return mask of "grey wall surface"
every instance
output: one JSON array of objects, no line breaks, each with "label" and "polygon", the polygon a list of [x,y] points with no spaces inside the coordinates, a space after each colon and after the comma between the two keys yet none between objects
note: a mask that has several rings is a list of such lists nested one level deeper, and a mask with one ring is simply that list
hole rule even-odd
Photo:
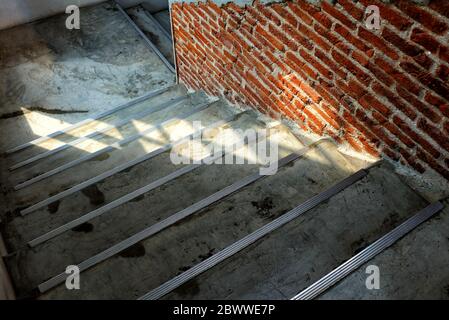
[{"label": "grey wall surface", "polygon": [[[64,12],[66,7],[73,4],[81,7],[102,2],[105,0],[0,0],[0,29],[8,28],[17,25],[33,21],[42,18]],[[118,0],[119,3],[125,7],[132,6],[141,3],[145,3],[145,7],[152,12],[160,11],[168,7],[167,0]]]}]

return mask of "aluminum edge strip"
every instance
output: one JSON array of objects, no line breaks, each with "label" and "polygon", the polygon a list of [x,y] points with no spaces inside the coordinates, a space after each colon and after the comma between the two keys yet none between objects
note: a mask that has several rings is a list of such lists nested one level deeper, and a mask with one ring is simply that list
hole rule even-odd
[{"label": "aluminum edge strip", "polygon": [[152,300],[159,299],[191,279],[204,272],[249,246],[269,233],[277,229],[308,211],[351,185],[367,175],[367,171],[361,170],[338,183],[325,191],[311,198],[295,208],[236,242],[214,255],[156,288],[139,298],[139,300]]},{"label": "aluminum edge strip", "polygon": [[[250,184],[264,177],[257,172],[242,179],[201,200],[190,206],[143,230],[103,251],[85,260],[78,265],[81,272],[109,258],[118,253],[143,240],[152,236],[157,233],[182,220],[237,191]],[[45,292],[65,281],[67,274],[62,273],[44,282],[38,286],[41,293]],[[313,147],[316,143],[301,149],[298,153],[294,153],[278,161],[278,166],[282,167],[302,156]]]},{"label": "aluminum edge strip", "polygon": [[290,300],[309,300],[315,298],[340,281],[353,272],[365,263],[392,245],[411,231],[444,208],[443,204],[440,202],[435,202],[420,211],[400,225],[380,238],[356,255],[296,295]]},{"label": "aluminum edge strip", "polygon": [[[120,121],[114,125],[108,125],[104,128],[100,130],[91,133],[86,136],[77,138],[76,140],[66,143],[52,150],[49,150],[15,164],[9,168],[9,171],[13,171],[27,165],[50,156],[57,153],[67,149],[81,143],[89,140],[95,137],[105,133],[111,130],[119,128],[129,123],[134,120],[138,120],[143,118],[147,116],[160,111],[167,107],[164,103],[159,105],[158,105],[151,109],[141,112],[134,116],[125,119]],[[189,95],[185,95],[169,101],[169,102],[174,104],[181,101],[188,99]]]},{"label": "aluminum edge strip", "polygon": [[146,43],[157,55],[168,68],[172,73],[176,73],[175,69],[174,68],[158,49],[145,34],[129,16],[123,8],[114,0],[115,5],[137,32],[144,40]]},{"label": "aluminum edge strip", "polygon": [[[194,170],[204,165],[204,161],[207,159],[212,162],[224,156],[226,152],[222,151],[221,154],[211,156],[207,156],[202,159],[201,164],[194,164],[184,167],[173,172],[144,186],[113,201],[76,219],[71,221],[40,236],[28,242],[29,247],[34,247],[55,237],[77,226],[103,214],[104,213],[110,211],[110,210],[128,202],[133,199],[162,185]],[[251,139],[248,143],[253,143]]]},{"label": "aluminum edge strip", "polygon": [[88,160],[92,159],[106,152],[112,151],[121,147],[122,146],[140,138],[174,121],[178,121],[186,118],[209,107],[212,104],[220,100],[216,100],[214,101],[208,102],[201,105],[192,110],[181,115],[180,117],[171,119],[154,126],[135,135],[129,137],[104,148],[75,160],[67,163],[61,166],[42,174],[17,185],[14,188],[16,191],[21,189],[68,169]]},{"label": "aluminum edge strip", "polygon": [[113,108],[104,112],[96,114],[89,118],[68,127],[62,130],[57,131],[45,136],[36,139],[21,145],[14,147],[10,149],[5,152],[7,154],[11,154],[21,150],[37,144],[48,140],[72,130],[76,129],[84,125],[99,119],[107,116],[136,104],[163,93],[176,86],[178,84],[174,84],[148,93],[142,96],[128,102],[124,104]]},{"label": "aluminum edge strip", "polygon": [[174,145],[181,143],[185,140],[187,140],[195,135],[200,134],[205,131],[219,127],[235,120],[240,115],[245,112],[241,112],[230,117],[224,120],[221,120],[191,134],[154,150],[143,156],[126,163],[118,166],[95,177],[85,181],[71,188],[37,203],[21,211],[20,214],[24,216],[31,213],[56,201],[64,198],[93,184],[103,180],[131,167],[145,161],[155,157],[160,154],[169,150]]}]

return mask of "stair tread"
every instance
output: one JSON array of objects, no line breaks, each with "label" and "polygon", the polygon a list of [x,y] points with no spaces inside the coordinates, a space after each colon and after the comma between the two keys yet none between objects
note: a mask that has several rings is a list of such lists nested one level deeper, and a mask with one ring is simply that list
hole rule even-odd
[{"label": "stair tread", "polygon": [[[12,221],[9,226],[13,231],[14,235],[18,238],[15,247],[33,239],[57,227],[73,220],[84,214],[96,209],[137,189],[180,168],[181,167],[171,163],[169,152],[165,152],[155,158],[145,161],[95,184],[86,190],[82,190],[60,200],[57,205],[57,212],[52,212],[53,206],[45,207],[34,212],[24,218],[19,218]],[[245,115],[228,124],[228,126],[245,129],[244,125],[253,127],[255,123],[251,116],[247,115]],[[11,245],[11,238],[9,242]]]},{"label": "stair tread", "polygon": [[171,34],[170,14],[169,10],[163,10],[156,13],[153,13],[153,15],[169,34]]},{"label": "stair tread", "polygon": [[171,39],[162,25],[160,25],[158,19],[151,19],[152,15],[141,6],[139,6],[128,9],[127,12],[133,20],[139,27],[147,36],[150,40],[159,50],[170,63],[174,66],[174,62],[173,45]]},{"label": "stair tread", "polygon": [[[85,155],[93,153],[113,144],[143,132],[152,126],[177,115],[207,101],[206,99],[195,99],[191,96],[176,96],[171,99],[162,102],[152,103],[150,102],[141,104],[142,110],[136,114],[136,118],[132,119],[128,122],[120,126],[117,126],[86,140],[80,142],[65,149],[38,160],[24,167],[18,169],[12,172],[10,181],[18,184],[39,175],[79,158]],[[137,115],[143,113],[151,113],[141,117]]]},{"label": "stair tread", "polygon": [[[428,203],[402,182],[390,170],[381,165],[370,169],[367,176],[304,215],[277,230],[266,238],[257,242],[228,260],[194,279],[166,296],[167,299],[290,299],[297,293],[317,280],[342,262],[350,258],[354,253],[375,240],[407,218],[414,214],[416,209],[425,207]],[[402,203],[396,202],[397,197],[407,200]],[[198,289],[192,290],[192,286]]]},{"label": "stair tread", "polygon": [[[26,282],[36,284],[32,279],[46,280],[45,276],[41,274],[35,269],[36,261],[44,261],[48,262],[42,271],[47,277],[58,274],[61,270],[61,266],[78,263],[122,240],[140,231],[145,227],[151,225],[173,213],[184,208],[214,192],[219,190],[235,181],[248,175],[258,168],[254,165],[207,165],[202,168],[180,177],[168,184],[147,194],[142,198],[128,202],[90,221],[90,225],[94,226],[93,232],[86,233],[69,231],[33,249],[20,254],[16,265],[22,266],[21,275],[30,275]],[[79,249],[72,251],[67,249],[75,246]],[[217,177],[221,175],[220,179],[209,177]],[[146,208],[152,208],[149,212]]]},{"label": "stair tread", "polygon": [[[177,121],[178,117],[182,115],[193,111],[197,108],[204,104],[199,105],[187,101],[172,111],[183,111],[173,118],[169,113],[159,112],[160,121],[169,121],[169,124],[165,124],[162,128],[155,126],[153,131],[123,146],[119,149],[115,148],[111,151],[103,152],[98,157],[87,160],[40,181],[34,183],[22,189],[16,191],[10,195],[13,203],[18,207],[25,207],[47,198],[48,196],[64,190],[112,168],[143,155],[155,147],[166,143],[168,134],[173,134],[179,136],[182,134],[181,129],[184,125],[189,125],[191,121],[200,119],[206,115],[209,123],[215,122],[228,116],[225,109],[221,109],[214,103],[204,110],[191,115],[184,120]],[[86,154],[82,157],[91,157],[91,154]]]},{"label": "stair tread", "polygon": [[[166,91],[120,110],[118,110],[109,115],[102,117],[71,130],[67,130],[53,138],[47,140],[8,156],[8,162],[11,166],[20,162],[39,155],[48,151],[53,150],[65,144],[70,143],[80,138],[99,131],[108,127],[117,125],[121,121],[132,118],[143,112],[150,107],[159,105],[173,99],[179,98],[187,94],[187,90],[182,85],[176,85],[171,87]],[[24,168],[19,168],[15,172],[20,172]]]},{"label": "stair tread", "polygon": [[[449,252],[447,248],[449,229],[449,200],[442,201],[446,208],[437,215],[400,240],[395,244],[362,266],[319,297],[319,299],[372,299],[419,300],[424,299],[447,300],[449,296],[449,274],[445,272],[434,272],[440,270],[446,270],[449,263]],[[365,285],[367,275],[365,271],[368,265],[375,265],[379,267],[380,275],[380,290],[368,290]]]},{"label": "stair tread", "polygon": [[[326,151],[320,152],[313,150],[309,152],[309,158],[299,159],[289,167],[281,168],[276,175],[267,177],[252,184],[240,191],[201,211],[190,218],[141,242],[132,249],[139,248],[147,253],[139,258],[125,258],[119,255],[111,258],[99,265],[88,270],[83,275],[87,291],[79,292],[83,297],[98,297],[109,298],[113,297],[130,298],[136,298],[157,285],[180,272],[181,268],[193,263],[192,259],[197,260],[199,256],[207,256],[213,247],[216,251],[227,245],[293,207],[301,199],[305,200],[312,194],[320,191],[326,185],[345,176],[352,170],[341,155],[335,153],[333,159]],[[121,279],[115,278],[112,285],[117,290],[111,290],[99,284],[101,278],[111,275],[118,268],[125,270],[132,270],[128,275]],[[257,208],[258,204],[252,204],[255,200],[263,202],[266,197],[270,197],[267,205],[272,208],[266,212]],[[323,181],[314,185],[306,178],[318,175],[323,177]],[[65,295],[59,287],[48,293],[50,297]],[[305,161],[313,163],[307,172],[301,171],[301,166]],[[323,168],[337,163],[341,165],[334,170],[323,171]],[[137,271],[142,269],[158,271],[146,273]],[[318,157],[322,162],[312,161]],[[156,267],[163,264],[164,268]]]}]

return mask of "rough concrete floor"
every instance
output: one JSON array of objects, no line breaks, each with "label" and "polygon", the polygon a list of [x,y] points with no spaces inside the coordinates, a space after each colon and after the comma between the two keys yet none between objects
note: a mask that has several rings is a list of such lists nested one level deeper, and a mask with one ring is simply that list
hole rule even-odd
[{"label": "rough concrete floor", "polygon": [[[174,76],[161,62],[159,57],[150,50],[132,27],[109,1],[99,5],[81,9],[81,30],[66,30],[65,25],[66,15],[55,16],[44,20],[6,30],[0,31],[0,152],[63,128],[87,118],[91,115],[110,109],[151,91],[174,83]],[[0,176],[3,193],[11,187],[10,176],[6,171],[11,163],[11,159],[0,158]],[[50,149],[45,144],[25,151],[37,153]],[[13,155],[13,162],[20,160]]]}]

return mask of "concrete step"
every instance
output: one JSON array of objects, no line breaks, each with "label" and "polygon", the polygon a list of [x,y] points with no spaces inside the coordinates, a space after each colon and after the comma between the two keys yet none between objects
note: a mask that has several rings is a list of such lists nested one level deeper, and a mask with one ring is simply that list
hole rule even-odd
[{"label": "concrete step", "polygon": [[[417,209],[426,207],[428,203],[402,182],[385,164],[370,168],[366,177],[334,196],[328,201],[318,206],[245,249],[222,263],[181,286],[165,297],[167,299],[289,299],[373,241],[399,224],[414,213]],[[400,203],[397,199],[404,199]]]},{"label": "concrete step", "polygon": [[[30,146],[19,151],[11,154],[6,159],[10,169],[15,169],[13,166],[25,161],[61,147],[75,141],[80,138],[96,133],[116,125],[126,120],[131,120],[149,108],[153,108],[174,99],[187,95],[187,91],[184,86],[178,85],[174,85],[163,89],[159,89],[147,94],[143,96],[144,99],[139,98],[130,102],[112,108],[104,113],[112,113],[107,115],[99,117],[93,115],[80,123],[74,124],[76,128],[69,130],[65,129],[62,133],[56,135],[52,138],[45,139],[45,141],[34,143]],[[17,168],[14,172],[20,172]],[[31,167],[34,162],[27,166]]]},{"label": "concrete step", "polygon": [[[153,224],[175,210],[180,210],[188,206],[211,193],[216,192],[240,177],[246,176],[258,167],[254,165],[213,165],[200,168],[144,195],[113,209],[98,217],[93,219],[38,246],[32,250],[21,250],[9,259],[10,270],[13,277],[20,275],[15,282],[19,292],[30,289],[51,276],[63,271],[66,265],[78,263],[103,250],[107,249],[110,245],[131,236],[145,227]],[[244,131],[248,128],[263,128],[261,124],[257,125],[252,118],[242,117],[240,122],[234,124]],[[282,148],[284,155],[289,150],[302,146],[296,141],[296,145],[282,137]],[[35,267],[42,263],[46,265],[41,269]],[[295,139],[291,135],[287,135],[288,140]],[[220,174],[224,176],[220,179],[216,179]],[[209,183],[205,185],[205,182],[213,177]],[[153,208],[149,212],[146,208]],[[284,135],[289,133],[283,130]],[[171,161],[165,157],[166,162]]]},{"label": "concrete step", "polygon": [[174,66],[174,58],[173,45],[171,37],[171,32],[166,30],[153,15],[146,10],[142,6],[138,6],[128,9],[127,12],[128,14],[150,40],[159,50],[170,63]]},{"label": "concrete step", "polygon": [[16,186],[65,164],[80,158],[88,154],[92,154],[121,141],[135,137],[138,139],[137,135],[144,134],[148,129],[169,118],[166,116],[173,116],[188,111],[190,105],[191,109],[208,102],[207,98],[200,94],[191,94],[177,97],[161,103],[143,103],[142,110],[129,118],[124,118],[118,126],[107,127],[106,131],[101,131],[91,136],[84,136],[76,140],[72,143],[64,145],[64,149],[54,153],[51,151],[43,154],[45,157],[12,172],[10,181]]},{"label": "concrete step", "polygon": [[[136,298],[204,259],[214,253],[272,220],[334,183],[354,172],[355,168],[338,152],[332,143],[322,142],[290,165],[279,169],[276,174],[257,181],[241,190],[202,210],[193,216],[138,243],[124,252],[109,259],[83,273],[84,288],[77,292],[69,292],[60,286],[46,294],[44,298],[66,297],[77,298]],[[206,180],[210,189],[229,175],[222,170],[231,170],[224,166],[212,176],[221,178]],[[113,276],[117,270],[129,270],[129,275]],[[166,211],[165,215],[174,214],[175,211]],[[108,284],[103,283],[106,276],[109,280]],[[156,270],[153,272],[147,272],[142,270]],[[288,153],[295,149],[288,148]],[[233,180],[227,180],[228,184]]]},{"label": "concrete step", "polygon": [[[29,180],[25,183],[33,183],[14,192],[9,195],[11,204],[15,204],[15,209],[22,209],[73,186],[124,163],[143,155],[156,148],[169,142],[173,138],[181,138],[184,131],[192,126],[192,121],[200,120],[204,117],[210,121],[215,122],[228,117],[227,110],[219,107],[223,104],[204,102],[198,104],[197,95],[173,107],[156,113],[152,115],[152,125],[142,124],[149,129],[144,136],[125,144],[105,146],[96,153],[87,153],[73,161],[43,173],[45,175],[53,174],[43,179],[40,175],[37,181]],[[120,143],[127,141],[123,139]]]},{"label": "concrete step", "polygon": [[169,10],[165,10],[154,13],[153,14],[153,15],[158,22],[162,25],[165,30],[171,35],[171,29],[170,14]]},{"label": "concrete step", "polygon": [[[16,250],[22,246],[27,242],[75,219],[89,212],[99,208],[123,196],[171,173],[185,166],[174,165],[169,158],[171,149],[155,157],[137,164],[96,183],[71,194],[71,195],[61,199],[56,203],[52,203],[24,216],[18,216],[9,223],[6,232],[8,239],[8,244],[11,249]],[[250,114],[246,113],[239,116],[233,121],[225,125],[219,126],[222,128],[237,128],[243,129],[246,127],[256,128],[257,123]],[[218,133],[218,128],[208,133],[207,139],[213,139]],[[194,130],[190,129],[191,130],[184,133],[188,135]],[[230,115],[233,110],[228,110]],[[258,127],[262,127],[260,123]]]},{"label": "concrete step", "polygon": [[[449,263],[448,239],[449,231],[449,202],[447,198],[443,203],[445,209],[434,217],[417,228],[386,250],[365,264],[319,297],[317,299],[352,299],[363,300],[367,299],[374,300],[419,300],[426,299],[445,300],[449,299],[449,273],[439,271],[446,270]],[[367,290],[366,281],[369,274],[366,273],[367,266],[378,266],[380,275],[379,289]]]}]

